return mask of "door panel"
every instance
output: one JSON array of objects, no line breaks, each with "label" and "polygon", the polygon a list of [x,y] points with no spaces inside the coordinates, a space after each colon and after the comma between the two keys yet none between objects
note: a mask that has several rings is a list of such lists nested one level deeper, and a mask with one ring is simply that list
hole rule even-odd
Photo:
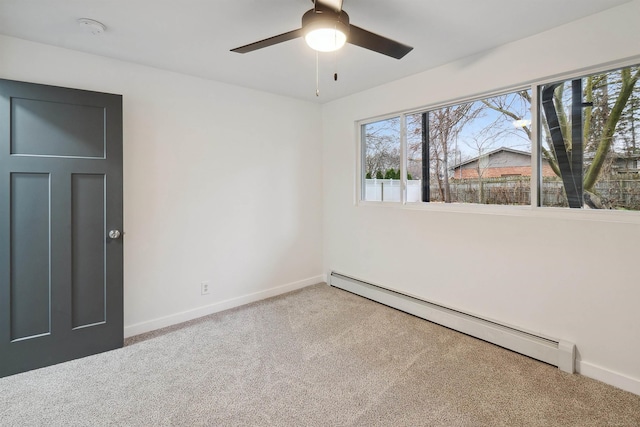
[{"label": "door panel", "polygon": [[105,193],[105,176],[92,174],[72,174],[72,248],[72,327],[76,328],[89,326],[106,321],[105,302],[106,284],[105,267],[106,243],[104,238],[106,234],[104,217]]},{"label": "door panel", "polygon": [[50,233],[49,192],[49,174],[13,173],[10,177],[11,182],[10,249],[10,282],[11,326],[10,340],[15,341],[27,339],[50,333],[50,316],[51,312],[50,289],[50,252],[49,237]]},{"label": "door panel", "polygon": [[[11,154],[47,156],[90,157],[99,158],[104,158],[105,153],[104,122],[105,116],[104,108],[99,106],[91,106],[31,99],[11,98]],[[74,117],[73,125],[69,126],[69,117]],[[41,139],[41,135],[47,135],[46,142]]]},{"label": "door panel", "polygon": [[122,260],[123,239],[108,239],[109,229],[122,229],[122,96],[4,80],[0,81],[0,377],[120,347],[123,341]]}]

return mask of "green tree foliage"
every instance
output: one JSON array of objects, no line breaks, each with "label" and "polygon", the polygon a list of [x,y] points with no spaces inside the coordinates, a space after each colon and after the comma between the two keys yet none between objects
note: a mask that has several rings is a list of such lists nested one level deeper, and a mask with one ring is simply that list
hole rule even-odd
[{"label": "green tree foliage", "polygon": [[400,169],[396,170],[392,168],[390,168],[385,172],[384,179],[400,179]]},{"label": "green tree foliage", "polygon": [[[384,173],[381,171],[375,171],[375,179],[391,179],[400,180],[401,173],[400,169],[388,168]],[[372,175],[371,171],[368,171],[365,176],[365,179],[372,179]],[[407,172],[407,179],[412,180],[413,178],[411,174]]]}]

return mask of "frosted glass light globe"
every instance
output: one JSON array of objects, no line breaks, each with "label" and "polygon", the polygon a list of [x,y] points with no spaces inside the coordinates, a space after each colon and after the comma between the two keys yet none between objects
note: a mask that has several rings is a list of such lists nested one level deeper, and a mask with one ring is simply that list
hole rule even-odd
[{"label": "frosted glass light globe", "polygon": [[338,29],[332,28],[317,28],[307,33],[305,37],[306,43],[314,50],[322,52],[331,52],[339,49],[344,46],[346,39],[346,35]]}]

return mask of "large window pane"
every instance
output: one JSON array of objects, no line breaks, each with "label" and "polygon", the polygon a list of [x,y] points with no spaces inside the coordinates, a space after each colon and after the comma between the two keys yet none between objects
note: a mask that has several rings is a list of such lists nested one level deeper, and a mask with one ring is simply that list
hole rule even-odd
[{"label": "large window pane", "polygon": [[401,132],[400,117],[394,117],[388,119],[363,125],[361,129],[363,142],[363,164],[362,171],[364,175],[362,199],[369,201],[401,202],[401,183],[400,179],[401,161]]},{"label": "large window pane", "polygon": [[640,210],[640,86],[637,82],[640,75],[639,67],[629,67],[612,71],[548,85],[541,87],[541,147],[543,166],[548,169],[543,175],[540,202],[542,206],[552,206],[580,208]]},{"label": "large window pane", "polygon": [[[473,102],[450,106],[414,114],[407,115],[407,170],[410,175],[407,188],[407,202],[417,201],[520,205],[530,203],[530,179],[532,168],[531,154],[530,115],[531,91],[520,91]],[[428,175],[423,167],[425,162],[429,162]],[[424,180],[428,180],[428,185],[422,185]]]}]

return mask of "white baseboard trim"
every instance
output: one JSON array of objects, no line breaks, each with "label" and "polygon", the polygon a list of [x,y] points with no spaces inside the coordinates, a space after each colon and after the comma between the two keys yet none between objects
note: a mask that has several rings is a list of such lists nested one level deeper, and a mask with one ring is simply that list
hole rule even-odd
[{"label": "white baseboard trim", "polygon": [[124,327],[124,337],[126,338],[177,324],[222,311],[237,307],[243,305],[279,295],[296,290],[322,282],[326,282],[326,274],[323,274],[265,290],[222,301],[209,305],[196,308],[143,322],[130,325]]},{"label": "white baseboard trim", "polygon": [[579,374],[605,383],[640,396],[640,379],[636,379],[617,372],[615,372],[588,362],[576,360],[576,369]]},{"label": "white baseboard trim", "polygon": [[502,324],[423,300],[373,284],[334,272],[332,272],[330,278],[330,285],[356,294],[424,319],[481,339],[558,367],[562,371],[574,373],[575,369],[575,344],[563,340],[536,335],[530,332]]}]

